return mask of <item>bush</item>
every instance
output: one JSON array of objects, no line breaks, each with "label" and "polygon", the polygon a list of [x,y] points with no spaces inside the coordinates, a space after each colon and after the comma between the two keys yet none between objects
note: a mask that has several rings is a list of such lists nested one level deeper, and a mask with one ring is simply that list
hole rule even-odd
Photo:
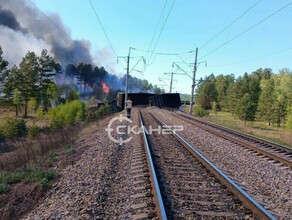
[{"label": "bush", "polygon": [[203,109],[202,107],[198,106],[196,106],[194,110],[195,110],[195,116],[199,117],[203,117],[210,114],[209,113],[208,111]]},{"label": "bush", "polygon": [[287,110],[288,114],[287,112],[287,117],[286,126],[287,128],[292,129],[292,106],[290,106]]},{"label": "bush", "polygon": [[0,172],[0,194],[9,191],[9,185],[12,184],[23,182],[29,183],[33,182],[37,182],[43,186],[44,187],[48,186],[49,181],[53,180],[57,175],[57,173],[53,170],[45,170],[39,167],[34,165],[35,166],[32,166],[28,169],[19,170],[11,172]]},{"label": "bush", "polygon": [[94,120],[95,118],[96,120],[96,113],[93,111],[88,111],[86,121],[89,122]]},{"label": "bush", "polygon": [[40,120],[43,119],[44,119],[45,114],[42,108],[38,108],[38,109],[36,113],[36,118]]},{"label": "bush", "polygon": [[49,181],[54,179],[57,175],[57,173],[53,170],[44,170],[41,168],[37,166],[35,166],[28,170],[29,174],[26,176],[25,181],[28,182],[39,182],[42,186],[46,187],[47,186]]},{"label": "bush", "polygon": [[96,119],[99,119],[103,117],[111,112],[111,108],[109,104],[107,102],[106,104],[99,107],[97,111],[88,111],[87,117],[86,120],[87,122],[92,121]]},{"label": "bush", "polygon": [[97,111],[96,113],[96,117],[99,118],[100,118],[106,115],[111,112],[110,106],[107,102],[105,105],[101,106],[100,107]]},{"label": "bush", "polygon": [[27,130],[26,122],[23,120],[17,120],[18,135],[19,136],[26,136],[28,131]]},{"label": "bush", "polygon": [[212,112],[215,114],[217,114],[218,110],[218,105],[214,100],[212,103]]},{"label": "bush", "polygon": [[28,133],[28,137],[31,139],[33,139],[37,136],[38,132],[38,128],[35,124],[35,123],[29,128]]},{"label": "bush", "polygon": [[25,173],[22,171],[16,171],[12,172],[1,172],[0,175],[0,183],[3,184],[12,184],[21,182],[25,176]]},{"label": "bush", "polygon": [[51,120],[50,124],[50,128],[53,130],[57,130],[63,127],[64,123],[62,119],[58,117],[53,117]]},{"label": "bush", "polygon": [[9,191],[9,186],[6,184],[0,184],[0,194],[1,194],[5,193]]},{"label": "bush", "polygon": [[49,163],[50,164],[56,161],[57,161],[58,157],[58,155],[55,149],[53,149],[49,151],[47,161],[46,159],[47,163]]},{"label": "bush", "polygon": [[50,115],[50,125],[53,130],[58,129],[64,126],[65,125],[74,125],[76,122],[81,121],[85,119],[85,114],[87,110],[86,105],[82,102],[78,100],[73,100],[75,101],[68,102],[57,107],[58,108],[51,109],[49,113]]},{"label": "bush", "polygon": [[20,119],[16,119],[10,116],[9,116],[0,122],[0,139],[12,139],[16,137],[23,136],[25,136],[27,133],[27,129],[25,121]]},{"label": "bush", "polygon": [[37,99],[33,97],[32,99],[31,97],[28,103],[29,110],[34,111],[36,111],[37,107],[37,103],[38,105],[37,100]]}]

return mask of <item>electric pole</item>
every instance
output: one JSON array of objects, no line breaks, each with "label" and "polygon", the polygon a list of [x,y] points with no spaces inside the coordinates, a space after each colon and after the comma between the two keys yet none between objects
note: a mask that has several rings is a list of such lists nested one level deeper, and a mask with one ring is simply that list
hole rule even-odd
[{"label": "electric pole", "polygon": [[129,47],[129,49],[128,56],[119,56],[118,59],[120,58],[124,58],[125,59],[127,63],[126,74],[126,80],[125,97],[125,102],[128,98],[129,82],[129,75],[132,71],[136,71],[141,73],[143,71],[139,71],[134,68],[139,64],[141,60],[144,61],[144,69],[145,67],[145,59],[142,55],[140,58],[136,63],[132,68],[131,70],[130,67],[130,59],[133,58],[138,58],[140,57],[131,57],[131,49],[136,50],[135,48],[131,47]]},{"label": "electric pole", "polygon": [[171,72],[167,72],[169,73],[164,73],[164,75],[168,75],[171,74],[170,85],[169,93],[172,93],[173,83],[173,81],[177,81],[173,79],[173,77],[174,73],[176,75],[187,75],[184,73],[179,73]]},{"label": "electric pole", "polygon": [[195,80],[197,68],[197,60],[198,52],[198,48],[196,48],[195,55],[195,60],[193,73],[192,84],[191,98],[190,109],[190,113],[192,116],[192,111],[194,99],[194,92],[195,84],[196,80]]},{"label": "electric pole", "polygon": [[128,97],[128,83],[129,71],[129,67],[130,57],[131,47],[129,47],[129,52],[127,58],[127,69],[126,78],[126,82],[125,97],[125,101],[127,101]]},{"label": "electric pole", "polygon": [[169,93],[171,93],[172,87],[173,76],[173,72],[171,72],[170,85],[169,89]]}]

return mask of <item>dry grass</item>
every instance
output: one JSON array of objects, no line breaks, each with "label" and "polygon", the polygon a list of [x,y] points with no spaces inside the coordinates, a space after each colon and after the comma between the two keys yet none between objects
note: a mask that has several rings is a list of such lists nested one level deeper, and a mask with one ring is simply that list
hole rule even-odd
[{"label": "dry grass", "polygon": [[212,114],[203,118],[207,120],[236,130],[237,130],[262,138],[285,145],[292,147],[292,130],[290,130],[284,127],[269,126],[267,123],[257,122],[249,122],[245,125],[244,126],[244,122],[237,118],[233,117],[231,113],[223,112],[218,112],[216,115]]},{"label": "dry grass", "polygon": [[18,168],[27,166],[31,163],[43,157],[50,151],[61,147],[65,145],[71,145],[75,138],[77,131],[79,130],[77,126],[73,127],[67,127],[55,132],[50,132],[45,134],[41,134],[34,140],[30,140],[26,139],[26,140],[20,142],[16,142],[14,145],[15,150],[1,155],[0,158],[0,170],[11,171],[15,170]]},{"label": "dry grass", "polygon": [[[39,119],[36,117],[36,113],[33,111],[29,111],[28,113],[28,117],[23,117],[23,113],[21,112],[19,112],[19,116],[17,118],[22,119],[25,121],[27,126],[31,126],[34,124],[38,127],[42,129],[42,128],[46,128],[50,126],[49,120],[43,119]],[[0,107],[0,120],[6,118],[7,116],[11,116],[15,118],[16,118],[15,114],[15,109],[11,107],[2,107],[4,106]]]}]

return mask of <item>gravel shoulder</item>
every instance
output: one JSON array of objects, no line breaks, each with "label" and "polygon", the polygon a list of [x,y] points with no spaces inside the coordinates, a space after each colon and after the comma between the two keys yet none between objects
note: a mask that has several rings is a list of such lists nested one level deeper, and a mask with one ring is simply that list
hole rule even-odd
[{"label": "gravel shoulder", "polygon": [[255,199],[276,216],[283,219],[289,219],[292,215],[292,187],[292,171],[286,168],[272,162],[270,162],[265,158],[258,156],[254,153],[238,146],[237,145],[207,132],[190,124],[173,117],[171,117],[170,112],[153,107],[148,109],[155,114],[154,115],[167,124],[174,125],[184,125],[184,131],[180,134],[196,147],[207,157],[251,195]]},{"label": "gravel shoulder", "polygon": [[[85,145],[87,149],[83,153],[77,162],[68,166],[61,171],[59,180],[53,185],[52,189],[48,192],[46,197],[36,208],[26,215],[23,219],[129,219],[130,191],[128,180],[130,161],[131,145],[119,145],[111,141],[106,130],[109,122],[117,114],[100,121],[98,125],[95,123],[84,129],[80,132],[80,136],[76,144],[80,144]],[[114,122],[113,127],[117,126],[118,122]]]}]

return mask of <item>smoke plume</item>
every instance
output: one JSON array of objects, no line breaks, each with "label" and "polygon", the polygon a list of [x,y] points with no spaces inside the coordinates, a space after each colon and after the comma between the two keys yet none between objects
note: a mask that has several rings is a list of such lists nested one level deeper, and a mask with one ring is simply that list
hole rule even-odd
[{"label": "smoke plume", "polygon": [[71,63],[75,64],[79,62],[83,62],[92,63],[92,58],[90,54],[90,42],[83,40],[73,40],[70,35],[70,31],[65,26],[58,14],[46,14],[46,16],[36,8],[34,6],[30,1],[20,0],[0,0],[0,45],[3,49],[5,58],[9,61],[10,64],[18,64],[23,56],[27,53],[28,50],[33,51],[39,54],[42,49],[48,49],[57,61],[63,65]]},{"label": "smoke plume", "polygon": [[23,31],[23,30],[18,22],[15,17],[12,11],[4,9],[3,10],[0,4],[0,25],[6,26],[14,30],[19,30]]}]

